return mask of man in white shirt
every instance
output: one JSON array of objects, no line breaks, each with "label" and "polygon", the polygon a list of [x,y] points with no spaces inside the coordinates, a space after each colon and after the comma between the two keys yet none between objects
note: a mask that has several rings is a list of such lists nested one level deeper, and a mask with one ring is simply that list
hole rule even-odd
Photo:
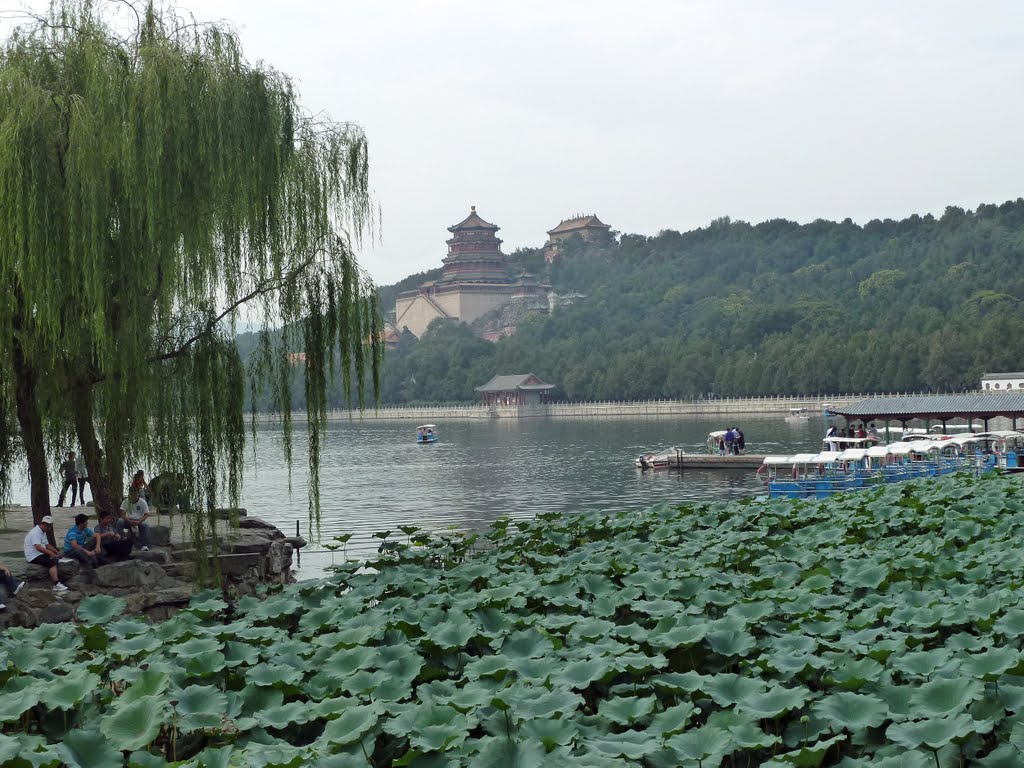
[{"label": "man in white shirt", "polygon": [[148,504],[145,499],[141,497],[139,491],[131,488],[128,496],[122,503],[120,509],[122,513],[122,530],[136,539],[139,545],[140,551],[148,551],[149,525],[145,522],[150,515]]},{"label": "man in white shirt", "polygon": [[67,587],[59,581],[57,563],[60,557],[59,551],[49,543],[48,534],[53,528],[53,518],[48,515],[42,518],[39,524],[33,527],[25,537],[24,550],[26,561],[31,564],[40,565],[47,568],[52,583],[54,592],[59,593],[68,591]]}]

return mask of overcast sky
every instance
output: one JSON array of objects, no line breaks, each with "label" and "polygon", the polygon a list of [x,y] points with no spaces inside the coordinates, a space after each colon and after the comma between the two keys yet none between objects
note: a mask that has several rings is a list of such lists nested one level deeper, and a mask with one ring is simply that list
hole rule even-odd
[{"label": "overcast sky", "polygon": [[360,261],[380,285],[441,265],[448,227],[468,214],[470,206],[501,228],[506,250],[543,244],[545,231],[578,212],[595,213],[619,232],[654,234],[663,229],[690,230],[722,215],[754,222],[779,217],[805,222],[820,218],[865,221],[1003,201],[1024,195],[1023,102],[1020,91],[1024,78],[1024,3],[863,0],[847,3],[750,0],[733,2],[562,0],[320,1],[194,0],[177,4],[203,20],[228,20],[237,28],[249,59],[262,59],[295,78],[307,108],[364,126],[370,141],[372,187],[383,216],[379,243],[364,245]]}]

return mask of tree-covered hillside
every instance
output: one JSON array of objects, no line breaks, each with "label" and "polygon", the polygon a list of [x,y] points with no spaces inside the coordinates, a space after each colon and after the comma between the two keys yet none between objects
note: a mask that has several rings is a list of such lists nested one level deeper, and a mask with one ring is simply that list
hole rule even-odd
[{"label": "tree-covered hillside", "polygon": [[758,394],[823,393],[917,389],[943,391],[976,388],[983,372],[1019,369],[1024,363],[1024,335],[1018,333],[1024,288],[1024,199],[967,211],[950,206],[941,218],[915,215],[901,221],[795,223],[779,219],[755,225],[723,218],[690,233],[665,231],[656,236],[622,235],[615,245],[597,250],[573,242],[547,276],[557,293],[579,292],[586,297],[550,316],[538,315],[524,322],[516,335],[491,345],[475,339],[468,329],[436,324],[419,340],[407,336],[385,359],[383,398],[387,404],[477,399],[471,389],[498,373],[533,372],[558,385],[557,396],[569,400],[618,399]]}]

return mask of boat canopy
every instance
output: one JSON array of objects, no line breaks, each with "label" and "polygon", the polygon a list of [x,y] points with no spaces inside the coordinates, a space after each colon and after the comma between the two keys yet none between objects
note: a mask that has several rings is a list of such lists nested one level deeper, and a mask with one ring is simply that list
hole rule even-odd
[{"label": "boat canopy", "polygon": [[437,430],[436,425],[432,424],[425,424],[418,427],[416,428],[419,430]]}]

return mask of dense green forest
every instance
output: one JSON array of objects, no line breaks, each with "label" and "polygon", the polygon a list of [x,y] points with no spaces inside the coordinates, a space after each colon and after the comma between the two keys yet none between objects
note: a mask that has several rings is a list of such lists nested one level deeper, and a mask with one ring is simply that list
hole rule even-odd
[{"label": "dense green forest", "polygon": [[[557,386],[556,397],[565,400],[623,399],[920,390],[943,392],[977,388],[982,372],[1018,370],[1024,365],[1024,334],[1020,333],[1024,278],[1024,198],[971,211],[949,206],[939,219],[929,215],[866,223],[818,221],[804,225],[778,219],[755,225],[723,218],[687,234],[666,230],[653,237],[624,234],[601,249],[572,241],[545,276],[558,294],[577,292],[585,297],[550,316],[538,313],[520,323],[517,335],[492,343],[477,338],[470,327],[437,321],[419,340],[408,334],[385,357],[382,400],[385,404],[475,401],[473,388],[497,374],[533,372]],[[381,290],[383,308],[393,307],[394,295],[423,281],[418,276]],[[510,270],[540,264],[539,251],[523,250],[510,255]]]}]

